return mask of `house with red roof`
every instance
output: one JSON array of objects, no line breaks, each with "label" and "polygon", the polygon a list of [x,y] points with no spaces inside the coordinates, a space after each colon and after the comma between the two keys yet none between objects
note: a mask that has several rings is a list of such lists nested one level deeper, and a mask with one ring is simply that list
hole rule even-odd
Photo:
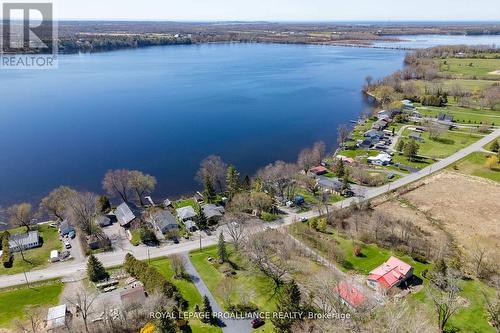
[{"label": "house with red roof", "polygon": [[406,263],[395,257],[391,256],[386,262],[381,265],[370,272],[367,279],[367,285],[374,289],[380,288],[384,288],[389,289],[395,286],[398,286],[402,283],[410,278],[413,274],[413,267]]},{"label": "house with red roof", "polygon": [[321,166],[317,166],[310,169],[310,172],[315,174],[318,175],[322,175],[328,173],[328,171],[325,167],[320,165]]},{"label": "house with red roof", "polygon": [[366,303],[366,297],[352,284],[346,281],[341,281],[334,289],[336,293],[339,297],[343,304],[348,306],[352,309],[355,310],[361,306]]}]

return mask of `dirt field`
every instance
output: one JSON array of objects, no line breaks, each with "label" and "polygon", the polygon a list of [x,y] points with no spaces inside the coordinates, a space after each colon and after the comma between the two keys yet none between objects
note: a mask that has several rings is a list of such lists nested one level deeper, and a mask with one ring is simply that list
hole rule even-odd
[{"label": "dirt field", "polygon": [[399,218],[408,218],[421,227],[437,245],[447,233],[452,236],[458,246],[465,250],[464,253],[469,253],[479,244],[486,247],[492,256],[498,256],[500,252],[500,184],[481,178],[448,171],[438,174],[426,180],[423,185],[397,198],[377,206],[375,210],[381,210]]}]

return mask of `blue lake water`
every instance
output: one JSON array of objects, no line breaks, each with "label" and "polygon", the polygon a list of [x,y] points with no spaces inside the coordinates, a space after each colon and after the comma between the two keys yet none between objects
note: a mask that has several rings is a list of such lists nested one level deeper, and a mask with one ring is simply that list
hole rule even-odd
[{"label": "blue lake water", "polygon": [[318,140],[325,140],[330,150],[335,146],[337,125],[357,118],[366,105],[360,90],[366,76],[381,77],[402,67],[403,51],[321,46],[246,44],[202,45],[154,47],[96,54],[60,56],[58,70],[18,71],[0,71],[0,206],[24,200],[37,200],[53,188],[63,184],[84,190],[101,191],[101,180],[106,170],[118,168],[138,169],[158,177],[158,186],[154,197],[174,196],[194,191],[198,186],[194,179],[200,160],[211,154],[218,154],[228,163],[234,164],[244,174],[253,174],[259,168],[275,160],[295,161],[298,151]]}]

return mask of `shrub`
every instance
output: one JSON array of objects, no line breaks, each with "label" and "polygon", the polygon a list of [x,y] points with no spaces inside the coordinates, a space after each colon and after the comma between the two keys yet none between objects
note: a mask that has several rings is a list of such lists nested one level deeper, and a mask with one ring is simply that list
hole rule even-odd
[{"label": "shrub", "polygon": [[354,245],[353,250],[353,255],[356,257],[360,257],[362,253],[361,247],[358,245]]},{"label": "shrub", "polygon": [[131,236],[132,236],[130,241],[133,246],[137,246],[139,245],[141,240],[140,235],[140,231],[137,229],[131,231]]},{"label": "shrub", "polygon": [[139,230],[140,238],[141,242],[145,244],[150,244],[157,245],[159,242],[154,231],[147,227],[141,227]]}]

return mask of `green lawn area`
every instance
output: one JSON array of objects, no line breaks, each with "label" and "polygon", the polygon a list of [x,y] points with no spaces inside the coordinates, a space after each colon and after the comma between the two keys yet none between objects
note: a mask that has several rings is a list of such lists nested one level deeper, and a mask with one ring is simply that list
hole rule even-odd
[{"label": "green lawn area", "polygon": [[487,59],[465,58],[449,58],[443,59],[436,60],[440,67],[440,71],[444,73],[450,73],[459,78],[468,78],[479,79],[483,78],[494,79],[500,79],[500,75],[490,74],[492,72],[500,69],[500,59]]},{"label": "green lawn area", "polygon": [[[13,265],[11,268],[6,268],[2,265],[0,265],[0,275],[5,274],[13,274],[22,273],[23,271],[29,271],[35,269],[39,269],[49,264],[50,251],[55,249],[60,250],[62,249],[62,244],[59,237],[57,228],[50,227],[49,225],[39,225],[39,231],[43,242],[43,246],[25,251],[24,252],[24,256],[27,261],[23,261],[20,253],[15,253]],[[22,227],[8,230],[12,234],[26,232],[26,228]]]},{"label": "green lawn area", "polygon": [[374,150],[362,149],[349,149],[347,150],[342,150],[338,152],[338,155],[341,155],[352,158],[361,157],[365,157],[365,158],[378,155],[379,151]]},{"label": "green lawn area", "polygon": [[[418,154],[424,156],[435,158],[444,158],[470,145],[480,139],[480,136],[472,134],[473,135],[457,131],[447,131],[436,139],[429,139],[429,132],[423,132],[421,136],[424,141],[418,143],[420,147]],[[408,136],[412,131],[406,129],[403,133],[404,136]]]},{"label": "green lawn area", "polygon": [[182,208],[182,207],[191,206],[194,208],[196,208],[197,204],[193,198],[188,198],[186,199],[182,199],[175,202],[174,203],[173,205],[175,209]]},{"label": "green lawn area", "polygon": [[281,218],[282,217],[281,215],[267,212],[262,212],[261,214],[261,218],[263,221],[270,222],[274,221]]},{"label": "green lawn area", "polygon": [[23,320],[27,307],[40,307],[57,305],[59,301],[59,297],[63,288],[63,284],[59,282],[50,282],[42,285],[34,286],[31,288],[24,286],[18,289],[14,289],[0,290],[0,326],[5,328],[13,326],[16,319]]},{"label": "green lawn area", "polygon": [[415,158],[411,161],[406,157],[397,153],[395,153],[392,158],[393,163],[397,163],[417,168],[423,168],[430,165],[430,164],[434,163],[434,161],[430,159],[424,158]]},{"label": "green lawn area", "polygon": [[461,160],[450,166],[451,169],[458,172],[471,175],[486,178],[500,183],[500,166],[497,168],[492,170],[485,165],[486,157],[490,154],[478,152],[474,152]]},{"label": "green lawn area", "polygon": [[490,142],[484,146],[482,147],[485,149],[490,151],[492,150],[491,148],[492,144],[496,141],[500,144],[500,137],[499,137],[495,139]]},{"label": "green lawn area", "polygon": [[418,110],[422,116],[431,117],[437,117],[439,113],[443,112],[453,115],[454,121],[458,123],[471,124],[475,124],[480,125],[481,123],[496,124],[500,124],[500,111],[496,111],[487,109],[481,109],[467,108],[451,105],[450,105],[443,108],[427,106],[418,107]]},{"label": "green lawn area", "polygon": [[464,79],[459,80],[443,80],[439,81],[443,86],[444,90],[449,91],[456,85],[460,86],[464,90],[472,93],[475,91],[481,91],[486,89],[492,86],[496,82],[493,80],[480,80]]},{"label": "green lawn area", "polygon": [[[234,286],[234,291],[231,295],[231,302],[237,304],[243,298],[247,299],[258,307],[259,311],[273,311],[275,308],[274,297],[275,291],[274,284],[271,279],[265,276],[251,267],[251,265],[230,246],[228,246],[230,256],[230,260],[235,266],[236,275],[228,278],[233,280]],[[196,250],[189,253],[191,261],[199,274],[217,301],[222,307],[226,308],[220,288],[221,283],[225,279],[229,279],[218,270],[219,266],[217,263],[212,263],[207,260],[208,257],[217,258],[217,246],[205,247],[202,251]],[[254,331],[263,332],[274,332],[272,325],[268,319],[265,325]]]},{"label": "green lawn area", "polygon": [[[184,298],[188,301],[189,305],[188,310],[193,311],[197,303],[202,308],[202,298],[193,282],[183,279],[173,279],[174,274],[169,258],[163,258],[150,261],[150,265],[154,267],[178,288]],[[211,333],[222,332],[221,328],[203,323],[198,319],[193,318],[189,320],[189,325],[193,333],[202,333],[207,332]]]},{"label": "green lawn area", "polygon": [[[466,304],[453,316],[450,319],[447,325],[448,332],[490,332],[494,333],[495,329],[490,325],[489,325],[485,308],[485,302],[482,291],[493,294],[494,290],[478,280],[461,280],[460,285],[461,290],[460,295],[466,300]],[[422,290],[410,296],[410,301],[415,301],[424,304],[432,315],[434,315],[431,301],[427,295],[425,290]]]},{"label": "green lawn area", "polygon": [[[365,244],[361,242],[354,242],[353,240],[345,238],[333,229],[329,228],[326,233],[315,232],[316,238],[326,242],[331,241],[335,242],[342,250],[345,259],[343,263],[339,264],[339,268],[344,271],[354,270],[367,276],[369,272],[380,265],[388,259],[391,255],[395,256],[413,266],[415,274],[420,277],[423,270],[429,268],[431,264],[425,264],[415,261],[409,256],[396,253],[390,250],[381,248],[375,244]],[[321,254],[327,256],[326,249],[315,246],[308,237],[304,237],[303,231],[310,228],[306,223],[295,223],[289,227],[289,231],[294,235],[316,250]],[[354,256],[353,249],[356,244],[360,245],[362,256],[358,257]]]}]

